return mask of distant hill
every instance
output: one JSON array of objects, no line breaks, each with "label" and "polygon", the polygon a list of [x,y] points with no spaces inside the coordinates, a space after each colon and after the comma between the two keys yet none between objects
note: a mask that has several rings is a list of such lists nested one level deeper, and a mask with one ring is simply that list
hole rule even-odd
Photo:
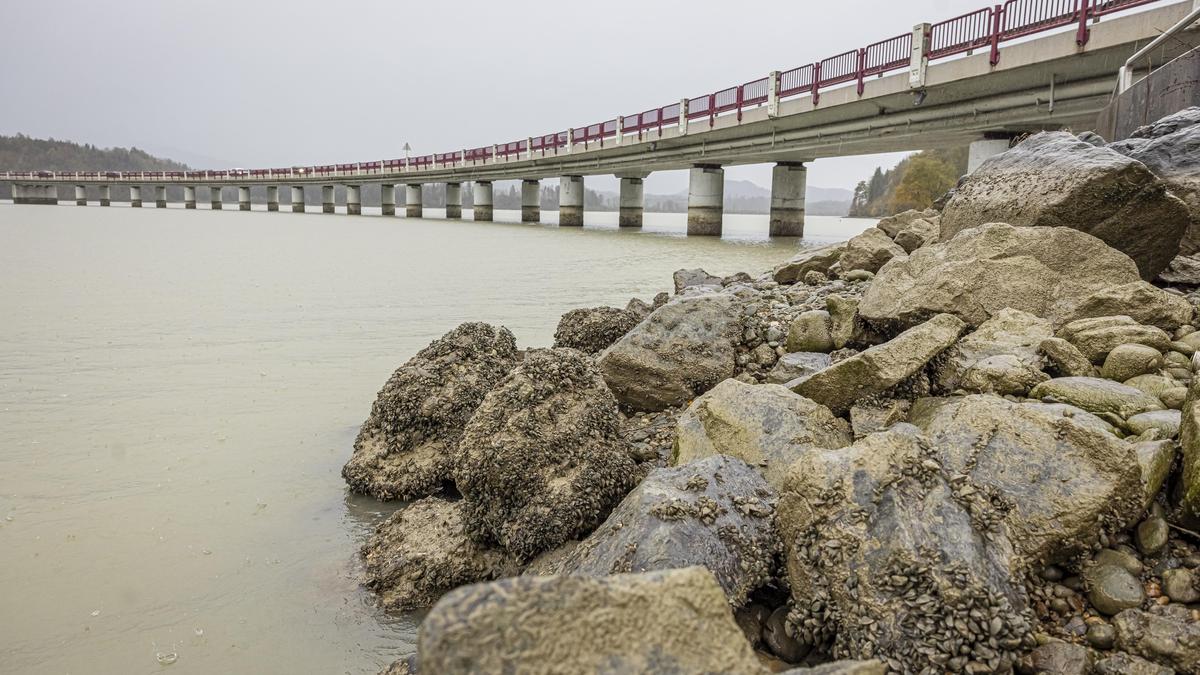
[{"label": "distant hill", "polygon": [[37,139],[19,134],[15,136],[0,136],[0,171],[98,171],[103,170],[126,171],[174,171],[190,169],[186,165],[167,159],[155,157],[137,148],[100,148],[90,144],[82,144],[52,139]]}]

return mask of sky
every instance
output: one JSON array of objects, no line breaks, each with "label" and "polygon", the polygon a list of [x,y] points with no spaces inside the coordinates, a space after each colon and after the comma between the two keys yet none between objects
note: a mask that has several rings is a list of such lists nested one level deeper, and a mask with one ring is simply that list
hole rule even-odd
[{"label": "sky", "polygon": [[[949,18],[984,6],[984,0],[788,0],[657,0],[649,2],[611,2],[464,0],[423,2],[282,0],[182,2],[130,0],[112,4],[81,0],[57,0],[48,6],[33,2],[6,2],[0,37],[0,134],[58,138],[104,146],[134,146],[202,168],[310,165],[403,157],[406,142],[416,155],[501,143],[631,114],[762,77],[909,31],[914,23]],[[893,166],[904,153],[816,160],[809,166],[809,185],[851,188],[878,166]],[[672,193],[686,188],[686,174],[665,171],[646,180],[647,193]],[[770,185],[770,165],[727,168],[726,177]],[[609,180],[589,178],[589,187],[608,189]]]}]

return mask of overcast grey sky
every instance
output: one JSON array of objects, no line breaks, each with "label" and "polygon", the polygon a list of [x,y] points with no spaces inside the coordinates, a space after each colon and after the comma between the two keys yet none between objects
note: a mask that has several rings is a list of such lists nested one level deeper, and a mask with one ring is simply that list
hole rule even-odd
[{"label": "overcast grey sky", "polygon": [[[984,6],[987,0],[687,1],[614,2],[469,0],[418,2],[344,0],[335,4],[313,0],[180,2],[131,0],[115,3],[61,0],[51,3],[6,2],[0,35],[0,131],[107,145],[133,145],[195,165],[290,166],[402,157],[405,141],[418,153],[438,152],[508,141],[630,114],[761,77],[905,32],[919,21],[936,21]],[[817,160],[810,166],[809,185],[849,188],[879,164],[891,166],[901,155]],[[729,168],[727,175],[769,185],[769,167]],[[673,192],[684,177],[664,176],[647,181],[648,192]]]}]

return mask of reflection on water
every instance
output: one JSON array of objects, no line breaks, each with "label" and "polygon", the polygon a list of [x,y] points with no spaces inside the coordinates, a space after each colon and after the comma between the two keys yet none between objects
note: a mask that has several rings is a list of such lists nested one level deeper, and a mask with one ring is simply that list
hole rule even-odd
[{"label": "reflection on water", "polygon": [[[393,369],[432,339],[468,319],[508,325],[522,346],[549,346],[558,316],[572,307],[616,304],[669,289],[673,269],[699,266],[718,274],[768,269],[803,245],[850,237],[871,222],[810,217],[807,241],[765,239],[765,216],[726,216],[726,239],[686,239],[683,214],[647,214],[644,232],[615,230],[615,214],[588,214],[589,228],[372,217],[0,204],[0,636],[0,672],[45,673],[274,673],[279,672],[370,673],[413,648],[418,616],[383,616],[358,587],[355,553],[374,523],[394,507],[346,494],[338,472],[376,392]],[[500,211],[497,220],[519,221],[519,213]]]}]

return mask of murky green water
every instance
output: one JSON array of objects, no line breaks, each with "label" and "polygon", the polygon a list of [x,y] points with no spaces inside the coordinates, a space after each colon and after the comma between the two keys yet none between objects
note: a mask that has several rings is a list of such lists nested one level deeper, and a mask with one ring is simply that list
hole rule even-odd
[{"label": "murky green water", "polygon": [[[700,266],[714,273],[759,272],[790,256],[801,242],[765,240],[765,216],[726,216],[726,239],[685,239],[682,215],[647,214],[644,232],[617,232],[614,214],[587,214],[598,226],[580,230],[546,226],[369,217],[2,204],[0,222],[0,673],[371,673],[414,647],[415,619],[381,614],[357,585],[355,551],[387,505],[347,495],[338,472],[375,394],[392,370],[421,347],[464,320],[483,320],[508,325],[522,346],[549,346],[558,317],[570,308],[615,303],[669,289],[673,269]],[[810,217],[810,242],[850,237],[871,222]]]}]

